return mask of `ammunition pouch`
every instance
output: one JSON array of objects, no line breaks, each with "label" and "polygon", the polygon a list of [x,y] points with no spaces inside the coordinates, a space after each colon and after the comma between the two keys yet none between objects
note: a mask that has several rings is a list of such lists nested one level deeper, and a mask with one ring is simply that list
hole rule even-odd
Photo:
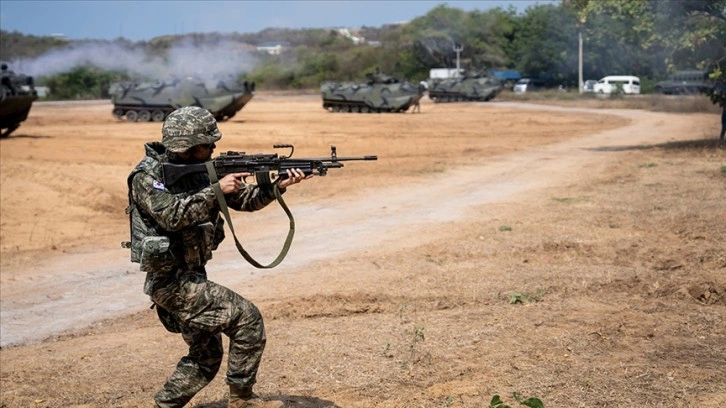
[{"label": "ammunition pouch", "polygon": [[182,241],[184,246],[184,261],[187,267],[193,268],[205,265],[208,260],[212,259],[212,251],[217,248],[218,243],[215,238],[217,228],[210,221],[185,230],[181,232]]}]

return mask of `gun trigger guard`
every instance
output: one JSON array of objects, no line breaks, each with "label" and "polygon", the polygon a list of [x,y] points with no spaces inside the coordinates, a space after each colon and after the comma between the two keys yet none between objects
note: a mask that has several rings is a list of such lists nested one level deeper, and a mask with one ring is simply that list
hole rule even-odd
[{"label": "gun trigger guard", "polygon": [[242,181],[246,184],[250,184],[254,185],[257,184],[254,173],[253,175],[246,176],[242,178]]}]

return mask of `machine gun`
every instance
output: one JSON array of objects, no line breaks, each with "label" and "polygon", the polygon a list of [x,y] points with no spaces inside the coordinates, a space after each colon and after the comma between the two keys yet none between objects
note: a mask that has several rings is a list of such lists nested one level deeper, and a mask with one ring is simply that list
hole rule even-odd
[{"label": "machine gun", "polygon": [[[276,182],[288,177],[286,170],[299,168],[306,176],[314,174],[323,176],[327,174],[328,169],[344,167],[343,161],[377,160],[377,156],[347,157],[337,157],[336,146],[331,146],[331,154],[329,158],[306,158],[290,159],[294,152],[294,145],[287,144],[273,145],[273,148],[290,148],[290,154],[286,156],[275,154],[256,154],[248,155],[243,152],[230,151],[219,155],[211,161],[195,164],[178,164],[164,163],[162,168],[165,185],[172,185],[187,175],[197,173],[207,173],[210,177],[220,209],[234,238],[238,251],[250,264],[258,268],[272,268],[276,266],[284,259],[291,245],[295,230],[295,224],[292,214],[282,198]],[[223,193],[217,181],[224,176],[233,173],[251,173],[258,185],[272,185],[275,197],[289,218],[290,224],[289,231],[281,252],[274,261],[267,265],[262,264],[255,260],[244,248],[236,236]]]},{"label": "machine gun", "polygon": [[[269,154],[246,154],[242,152],[229,151],[221,154],[212,160],[213,167],[219,180],[229,174],[247,172],[252,174],[254,184],[272,184],[281,179],[287,179],[287,170],[299,168],[306,175],[316,175],[325,176],[330,168],[340,168],[344,166],[342,162],[347,161],[364,161],[377,160],[377,156],[337,157],[336,146],[331,146],[331,156],[324,158],[291,158],[294,152],[294,146],[289,144],[276,144],[272,148],[290,148],[290,154],[286,156],[275,153]],[[172,185],[186,175],[196,173],[208,173],[208,167],[206,163],[188,164],[180,164],[164,163],[162,168],[165,185]]]}]

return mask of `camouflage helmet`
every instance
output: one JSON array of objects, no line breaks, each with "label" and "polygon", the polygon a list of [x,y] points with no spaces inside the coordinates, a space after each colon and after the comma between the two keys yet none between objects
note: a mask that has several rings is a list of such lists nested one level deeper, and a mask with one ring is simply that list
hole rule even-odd
[{"label": "camouflage helmet", "polygon": [[179,153],[186,151],[192,147],[198,145],[211,144],[217,142],[222,136],[218,128],[214,116],[207,110],[203,108],[192,106],[186,106],[178,109],[169,114],[162,127],[162,143],[170,152]]}]

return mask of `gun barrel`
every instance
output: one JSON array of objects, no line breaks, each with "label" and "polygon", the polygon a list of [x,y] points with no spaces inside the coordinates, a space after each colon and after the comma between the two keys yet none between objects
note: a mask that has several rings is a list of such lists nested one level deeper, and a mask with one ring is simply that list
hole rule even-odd
[{"label": "gun barrel", "polygon": [[[356,157],[338,157],[332,160],[333,161],[369,161],[376,160],[378,159],[376,155],[366,155],[368,156]],[[329,160],[331,159],[326,159]]]}]

